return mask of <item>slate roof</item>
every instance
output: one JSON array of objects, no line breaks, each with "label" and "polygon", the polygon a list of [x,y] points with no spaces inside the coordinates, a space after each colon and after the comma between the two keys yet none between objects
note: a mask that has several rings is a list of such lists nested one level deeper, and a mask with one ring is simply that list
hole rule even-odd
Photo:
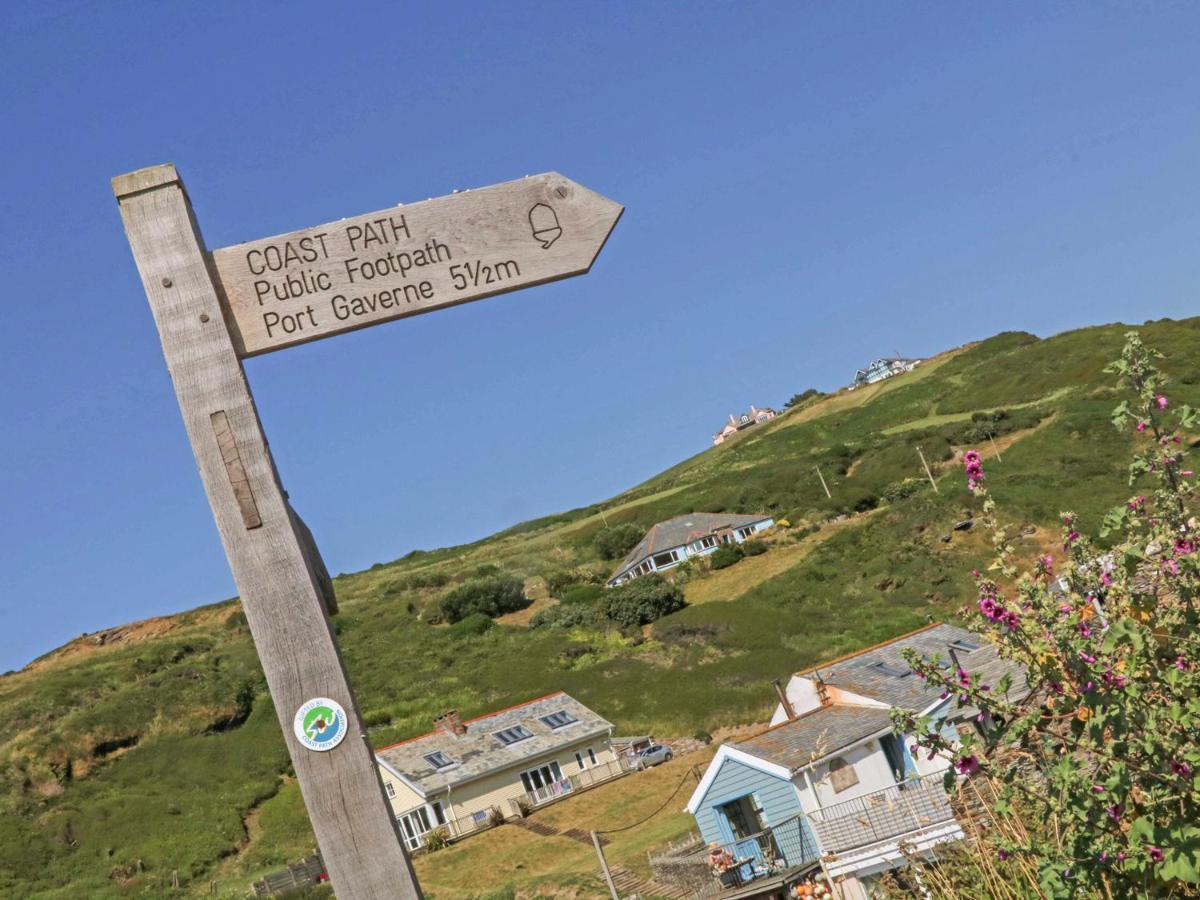
[{"label": "slate roof", "polygon": [[[466,721],[466,735],[454,736],[441,729],[377,750],[375,755],[382,764],[400,774],[428,796],[447,787],[462,784],[561,750],[588,739],[607,737],[613,728],[609,722],[564,692],[559,692]],[[494,733],[516,726],[523,725],[533,736],[507,746],[500,742]],[[558,711],[566,711],[578,721],[553,730],[539,719]],[[454,761],[454,765],[439,771],[424,757],[439,751]]]},{"label": "slate roof", "polygon": [[[1012,675],[1012,685],[1007,696],[1015,701],[1028,693],[1024,669],[999,657],[996,648],[975,634],[955,626],[938,623],[872,648],[822,664],[798,674],[812,679],[818,671],[826,684],[893,706],[913,711],[924,711],[940,698],[941,691],[910,672],[902,654],[903,649],[912,647],[919,655],[931,658],[938,657],[947,664],[951,662],[948,648],[958,641],[957,656],[964,669],[972,673],[979,672],[986,684],[995,685],[1006,671]],[[951,718],[958,719],[970,710],[951,710]]]},{"label": "slate roof", "polygon": [[724,529],[731,529],[762,521],[772,517],[764,514],[751,515],[702,513],[698,512],[675,517],[654,525],[630,552],[610,577],[615,577],[652,555],[685,545],[700,537]]},{"label": "slate roof", "polygon": [[835,703],[802,715],[791,721],[781,723],[743,741],[732,744],[733,748],[786,768],[791,772],[795,772],[837,751],[881,732],[890,730],[892,724],[890,711],[882,708]]}]

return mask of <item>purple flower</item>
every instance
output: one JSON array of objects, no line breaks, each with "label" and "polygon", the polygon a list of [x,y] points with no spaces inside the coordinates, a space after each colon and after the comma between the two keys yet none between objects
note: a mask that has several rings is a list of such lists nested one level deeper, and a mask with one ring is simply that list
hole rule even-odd
[{"label": "purple flower", "polygon": [[1105,808],[1105,811],[1111,820],[1115,822],[1119,821],[1123,813],[1123,804],[1114,804]]},{"label": "purple flower", "polygon": [[1187,660],[1182,654],[1179,654],[1174,664],[1176,668],[1181,671],[1187,671],[1189,667]]},{"label": "purple flower", "polygon": [[1130,500],[1128,503],[1129,508],[1134,511],[1139,510],[1143,507],[1146,501],[1145,496],[1139,495]]},{"label": "purple flower", "polygon": [[980,767],[978,759],[973,755],[968,755],[961,758],[955,762],[955,767],[958,772],[963,775],[974,775],[979,771]]},{"label": "purple flower", "polygon": [[1098,794],[1105,793],[1106,789],[1103,785],[1093,784],[1092,788],[1092,792]]},{"label": "purple flower", "polygon": [[1135,428],[1138,433],[1142,433],[1146,430],[1147,424],[1144,420],[1139,420],[1136,425]]},{"label": "purple flower", "polygon": [[1072,543],[1078,540],[1081,536],[1079,532],[1073,529],[1067,534],[1066,539],[1067,543]]},{"label": "purple flower", "polygon": [[997,855],[1000,860],[1005,861],[1009,859],[1011,855],[1008,851],[1002,848],[997,850]]},{"label": "purple flower", "polygon": [[1153,863],[1160,864],[1163,860],[1164,856],[1162,850],[1155,846],[1148,846],[1147,851]]},{"label": "purple flower", "polygon": [[1195,550],[1195,545],[1190,539],[1180,538],[1175,540],[1174,548],[1177,555],[1191,555]]},{"label": "purple flower", "polygon": [[1168,405],[1168,401],[1164,394],[1158,393],[1155,398],[1155,402],[1160,410],[1166,409]]},{"label": "purple flower", "polygon": [[1163,570],[1171,575],[1179,575],[1179,566],[1175,559],[1168,559],[1163,562],[1161,566]]},{"label": "purple flower", "polygon": [[1178,776],[1186,778],[1190,776],[1192,772],[1191,766],[1185,762],[1180,761],[1176,759],[1172,759],[1170,763],[1170,769],[1172,773]]}]

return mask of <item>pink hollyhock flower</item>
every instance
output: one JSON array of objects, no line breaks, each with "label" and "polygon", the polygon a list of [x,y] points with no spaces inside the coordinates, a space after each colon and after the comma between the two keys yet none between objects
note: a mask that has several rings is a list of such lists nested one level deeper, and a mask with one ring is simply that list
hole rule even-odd
[{"label": "pink hollyhock flower", "polygon": [[1179,575],[1179,566],[1175,559],[1168,559],[1162,563],[1162,569],[1172,575]]},{"label": "pink hollyhock flower", "polygon": [[1168,401],[1164,394],[1156,394],[1155,401],[1157,405],[1160,410],[1166,409],[1168,405]]},{"label": "pink hollyhock flower", "polygon": [[1172,759],[1170,763],[1170,769],[1173,774],[1185,778],[1190,777],[1192,770],[1191,766],[1185,762],[1180,761],[1176,759]]},{"label": "pink hollyhock flower", "polygon": [[1174,547],[1175,551],[1178,555],[1189,555],[1195,551],[1195,544],[1189,539],[1180,538],[1175,541]]},{"label": "pink hollyhock flower", "polygon": [[1148,846],[1147,851],[1151,859],[1156,865],[1162,863],[1164,858],[1164,855],[1161,849],[1155,846]]},{"label": "pink hollyhock flower", "polygon": [[956,770],[961,774],[966,775],[974,775],[979,771],[980,765],[978,759],[973,755],[963,757],[956,761],[955,766]]},{"label": "pink hollyhock flower", "polygon": [[1105,811],[1112,821],[1119,821],[1123,813],[1123,804],[1114,804],[1105,808]]},{"label": "pink hollyhock flower", "polygon": [[1142,433],[1146,430],[1147,424],[1144,420],[1139,420],[1136,425],[1135,429],[1138,433]]}]

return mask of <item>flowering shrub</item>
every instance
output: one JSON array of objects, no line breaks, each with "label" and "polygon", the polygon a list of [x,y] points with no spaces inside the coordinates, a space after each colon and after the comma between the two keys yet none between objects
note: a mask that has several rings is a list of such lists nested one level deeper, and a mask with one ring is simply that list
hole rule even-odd
[{"label": "flowering shrub", "polygon": [[998,522],[979,453],[968,451],[963,460],[968,487],[982,502],[984,521],[992,533],[997,557],[986,575],[976,571],[978,598],[969,615],[973,629],[996,646],[1001,657],[1020,663],[1027,673],[1028,691],[1016,691],[1008,675],[995,684],[983,683],[979,674],[909,655],[908,663],[955,704],[979,710],[973,731],[954,744],[930,722],[897,711],[897,726],[918,737],[919,747],[954,758],[947,785],[959,777],[987,779],[996,790],[992,827],[980,851],[1001,862],[1031,893],[1054,897],[1096,895],[1109,897],[1192,896],[1200,891],[1200,640],[1198,600],[1200,589],[1200,524],[1192,514],[1193,472],[1186,468],[1186,432],[1196,431],[1200,413],[1170,403],[1164,378],[1152,362],[1159,357],[1130,332],[1121,358],[1108,368],[1133,395],[1114,410],[1113,425],[1134,437],[1137,449],[1129,469],[1130,484],[1139,492],[1105,516],[1098,537],[1112,543],[1107,551],[1087,536],[1074,513],[1063,513],[1061,551],[1039,557],[1028,571],[1019,572],[1008,533]]}]

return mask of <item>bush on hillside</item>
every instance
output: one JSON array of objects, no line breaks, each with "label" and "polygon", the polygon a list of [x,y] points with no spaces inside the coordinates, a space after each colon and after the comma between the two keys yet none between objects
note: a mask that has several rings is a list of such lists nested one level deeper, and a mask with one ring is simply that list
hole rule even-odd
[{"label": "bush on hillside", "polygon": [[763,541],[754,539],[744,541],[740,546],[745,556],[756,556],[767,552],[770,546]]},{"label": "bush on hillside", "polygon": [[800,393],[794,395],[784,403],[784,409],[789,409],[800,404],[813,397],[821,396],[821,392],[814,388],[810,388]]},{"label": "bush on hillside", "polygon": [[715,570],[726,568],[733,565],[741,560],[745,554],[741,546],[737,544],[728,544],[720,547],[708,556],[711,568]]},{"label": "bush on hillside", "polygon": [[562,596],[562,603],[569,604],[593,603],[603,595],[604,587],[594,584],[577,584],[567,589]]},{"label": "bush on hillside", "polygon": [[614,621],[626,626],[638,626],[651,623],[668,614],[683,608],[686,604],[681,589],[657,574],[650,574],[608,590],[603,603],[605,614]]},{"label": "bush on hillside", "polygon": [[643,530],[631,523],[627,523],[605,528],[598,532],[594,540],[594,545],[596,550],[603,559],[620,559],[633,548],[643,536]]},{"label": "bush on hillside", "polygon": [[890,503],[896,503],[916,493],[920,488],[923,482],[919,479],[910,477],[886,486],[882,492],[882,499]]},{"label": "bush on hillside", "polygon": [[443,617],[452,624],[477,612],[493,618],[500,615],[522,609],[529,605],[529,601],[524,595],[523,582],[518,578],[506,575],[491,575],[466,581],[447,592],[440,600],[440,609]]},{"label": "bush on hillside", "polygon": [[534,629],[543,628],[559,628],[566,629],[576,627],[595,627],[603,624],[603,616],[595,606],[584,603],[560,603],[534,614],[530,622],[530,627]]},{"label": "bush on hillside", "polygon": [[561,598],[566,590],[579,581],[575,573],[564,569],[551,569],[542,573],[548,592],[552,596]]},{"label": "bush on hillside", "polygon": [[459,638],[471,637],[480,635],[495,627],[495,621],[483,612],[473,612],[450,626],[449,630],[452,636]]}]

